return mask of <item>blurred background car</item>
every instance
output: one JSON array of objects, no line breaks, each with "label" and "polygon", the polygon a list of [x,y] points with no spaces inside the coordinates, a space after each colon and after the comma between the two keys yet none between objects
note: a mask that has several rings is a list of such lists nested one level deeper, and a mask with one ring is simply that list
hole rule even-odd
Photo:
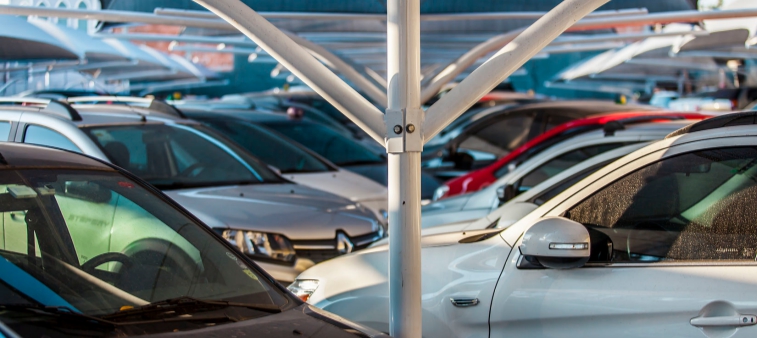
[{"label": "blurred background car", "polygon": [[378,183],[364,176],[353,173],[348,170],[341,169],[324,158],[291,139],[272,130],[229,114],[207,112],[207,111],[183,108],[182,112],[196,120],[201,121],[221,134],[231,139],[253,155],[274,168],[286,178],[300,184],[335,194],[359,203],[373,211],[385,224],[387,215],[387,187]]},{"label": "blurred background car", "polygon": [[[251,256],[280,281],[291,281],[296,274],[315,263],[362,248],[384,236],[384,228],[374,213],[350,200],[319,190],[296,184],[283,178],[236,144],[198,122],[182,117],[140,107],[145,102],[125,99],[111,104],[74,104],[69,115],[49,112],[46,103],[19,100],[23,105],[5,106],[0,112],[0,123],[16,127],[7,135],[10,141],[56,147],[83,153],[116,164],[153,184],[235,244],[243,252]],[[97,98],[85,98],[84,102],[94,102]]]}]

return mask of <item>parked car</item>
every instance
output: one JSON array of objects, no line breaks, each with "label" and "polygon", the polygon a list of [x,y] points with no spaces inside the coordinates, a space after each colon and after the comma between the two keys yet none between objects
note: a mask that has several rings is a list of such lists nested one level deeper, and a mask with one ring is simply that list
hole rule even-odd
[{"label": "parked car", "polygon": [[183,113],[196,120],[203,122],[221,134],[231,139],[253,155],[275,168],[286,178],[299,184],[325,191],[350,199],[370,209],[385,223],[387,214],[387,187],[365,177],[340,168],[330,162],[324,158],[289,138],[269,129],[255,124],[246,120],[227,115],[191,109],[182,109]]},{"label": "parked car", "polygon": [[515,169],[499,178],[489,186],[474,193],[461,195],[435,202],[423,207],[422,228],[433,227],[452,222],[472,221],[485,216],[498,207],[503,201],[507,201],[527,191],[546,180],[578,164],[602,153],[629,145],[654,141],[662,139],[668,134],[698,120],[678,120],[622,125],[622,129],[609,133],[605,130],[597,130],[580,134],[553,145],[527,160]]},{"label": "parked car", "polygon": [[302,336],[307,337],[381,337],[380,333],[303,303],[243,254],[194,216],[152,186],[122,169],[93,158],[62,150],[20,144],[2,143],[0,170],[0,211],[4,220],[0,232],[0,333],[3,337],[146,336],[170,334],[195,337],[245,335],[260,337]]},{"label": "parked car", "polygon": [[[526,191],[513,197],[501,195],[504,189],[497,189],[498,203],[492,204],[492,211],[485,216],[474,220],[474,215],[482,212],[478,209],[458,212],[469,215],[462,217],[452,217],[446,222],[435,215],[427,218],[426,225],[432,222],[442,222],[438,225],[422,227],[421,236],[461,231],[474,231],[495,228],[504,228],[516,222],[552,198],[584,178],[619,158],[648,145],[650,142],[639,142],[617,148],[594,156],[561,172]],[[371,247],[383,245],[388,243],[388,237],[372,243]]]},{"label": "parked car", "polygon": [[[753,202],[757,197],[757,131],[754,113],[729,114],[702,121],[677,131],[665,139],[634,152],[606,166],[550,200],[508,228],[461,232],[423,237],[422,279],[423,334],[430,337],[493,336],[555,337],[567,334],[590,337],[620,335],[627,337],[669,336],[750,337],[757,335],[757,300],[752,291],[757,285],[753,277],[757,242],[757,205]],[[312,304],[379,330],[388,326],[387,246],[381,246],[319,264],[300,275],[290,288]]]},{"label": "parked car", "polygon": [[[265,127],[296,141],[340,167],[371,179],[383,186],[387,186],[388,182],[387,160],[385,152],[367,147],[351,138],[343,135],[324,125],[312,122],[309,118],[291,119],[281,115],[254,111],[223,110],[217,109],[207,112],[222,115],[230,115]],[[439,187],[439,182],[429,174],[422,172],[421,177],[421,197],[429,203],[434,192]],[[202,119],[202,114],[192,110],[187,110],[187,114]]]},{"label": "parked car", "polygon": [[641,111],[654,109],[648,106],[621,105],[606,101],[556,101],[525,104],[511,104],[467,111],[427,143],[422,154],[422,166],[441,180],[447,180],[464,175],[470,171],[482,168],[509,154],[530,140],[557,126],[570,121],[596,115],[616,112]]},{"label": "parked car", "polygon": [[[329,193],[293,183],[278,175],[234,143],[196,121],[139,107],[139,100],[133,99],[137,106],[127,105],[130,100],[123,99],[120,104],[75,104],[68,115],[50,112],[46,105],[25,101],[26,106],[7,106],[0,110],[0,130],[0,137],[9,141],[57,147],[86,154],[115,164],[139,176],[160,189],[239,247],[277,279],[286,282],[292,281],[297,274],[315,263],[355,250],[361,249],[384,236],[384,228],[373,213],[352,201]],[[96,98],[87,98],[88,103]]]},{"label": "parked car", "polygon": [[629,112],[601,114],[560,124],[537,136],[488,166],[451,180],[440,186],[434,195],[434,201],[462,194],[471,193],[483,189],[513,170],[525,161],[557,143],[584,132],[606,128],[617,128],[629,123],[637,123],[659,119],[665,120],[674,119],[702,119],[712,116],[695,113],[680,113],[664,112]]},{"label": "parked car", "polygon": [[757,100],[757,87],[742,87],[738,88],[733,88],[721,89],[714,91],[709,91],[673,100],[668,104],[670,109],[681,111],[730,111],[743,109],[748,106],[751,102]]}]

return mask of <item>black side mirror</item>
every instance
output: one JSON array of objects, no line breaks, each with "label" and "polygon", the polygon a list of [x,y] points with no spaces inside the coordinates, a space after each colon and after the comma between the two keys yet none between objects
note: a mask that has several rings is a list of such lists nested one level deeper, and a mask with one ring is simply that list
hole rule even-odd
[{"label": "black side mirror", "polygon": [[509,184],[507,185],[501,186],[496,189],[497,196],[499,200],[501,205],[511,200],[517,196],[517,192],[513,184]]},{"label": "black side mirror", "polygon": [[464,170],[468,171],[472,169],[475,160],[472,155],[465,152],[457,152],[451,155],[451,159],[454,164],[454,168],[458,170]]}]

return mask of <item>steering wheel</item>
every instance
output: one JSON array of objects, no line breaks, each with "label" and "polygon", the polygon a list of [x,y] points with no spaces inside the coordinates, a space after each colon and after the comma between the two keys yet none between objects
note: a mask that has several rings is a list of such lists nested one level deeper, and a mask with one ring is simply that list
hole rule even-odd
[{"label": "steering wheel", "polygon": [[110,262],[118,262],[123,264],[124,268],[129,269],[134,265],[133,260],[128,256],[122,253],[116,252],[109,252],[98,255],[87,261],[81,265],[82,270],[90,274],[95,271],[95,268],[105,263]]},{"label": "steering wheel", "polygon": [[190,174],[196,170],[200,168],[205,168],[208,166],[204,163],[202,162],[198,162],[191,165],[182,171],[178,176],[181,177],[190,177]]}]

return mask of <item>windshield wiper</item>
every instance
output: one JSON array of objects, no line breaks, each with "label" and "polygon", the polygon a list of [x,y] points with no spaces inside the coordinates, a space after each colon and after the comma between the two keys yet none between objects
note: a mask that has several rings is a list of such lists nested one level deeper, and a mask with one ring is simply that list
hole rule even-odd
[{"label": "windshield wiper", "polygon": [[280,313],[281,309],[276,305],[239,303],[225,301],[203,300],[185,296],[175,298],[167,299],[131,309],[125,310],[99,317],[106,320],[117,320],[137,316],[143,316],[149,314],[153,314],[168,313],[175,316],[230,307],[238,307],[271,313]]},{"label": "windshield wiper", "polygon": [[114,327],[118,325],[117,323],[104,319],[79,313],[65,306],[46,306],[38,304],[2,304],[0,307],[2,309],[13,311],[18,311],[41,312],[68,318],[74,318],[91,323],[94,322],[100,324],[104,324],[108,326]]}]

